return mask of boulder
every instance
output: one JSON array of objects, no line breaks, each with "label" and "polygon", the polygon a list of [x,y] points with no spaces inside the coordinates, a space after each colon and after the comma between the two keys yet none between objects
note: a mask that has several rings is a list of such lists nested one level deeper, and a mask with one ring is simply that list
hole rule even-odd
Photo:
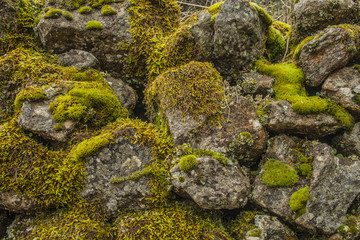
[{"label": "boulder", "polygon": [[322,86],[321,94],[325,97],[334,100],[338,104],[344,106],[355,118],[360,119],[360,103],[355,100],[356,96],[360,96],[360,73],[357,69],[346,67],[339,70],[332,74],[327,78]]},{"label": "boulder", "polygon": [[268,111],[268,117],[269,121],[267,126],[268,130],[273,132],[280,133],[285,133],[289,134],[302,135],[306,136],[310,138],[319,138],[327,136],[335,133],[342,128],[336,118],[329,114],[324,113],[303,115],[295,113],[291,106],[289,102],[281,100],[282,101],[275,101],[269,104],[265,108],[265,110]]},{"label": "boulder", "polygon": [[58,62],[63,65],[66,66],[70,66],[83,69],[90,68],[97,68],[99,64],[99,62],[96,57],[92,54],[82,50],[72,49],[69,51],[59,55],[58,58]]},{"label": "boulder", "polygon": [[138,97],[135,90],[125,83],[120,78],[116,78],[111,76],[106,76],[106,80],[109,84],[111,88],[114,92],[122,106],[127,109],[130,113],[134,110]]},{"label": "boulder", "polygon": [[340,152],[347,156],[353,155],[357,155],[360,156],[360,122],[357,123],[356,122],[352,130],[348,132],[344,132],[336,136],[332,139],[332,143],[336,148]]},{"label": "boulder", "polygon": [[0,191],[0,209],[4,209],[14,213],[24,213],[35,212],[37,208],[35,207],[37,207],[35,199],[27,196],[22,196],[17,194],[13,192],[6,192]]},{"label": "boulder", "polygon": [[358,23],[359,19],[359,5],[357,2],[350,0],[338,0],[334,1],[324,0],[299,0],[295,5],[293,10],[292,19],[294,30],[294,36],[296,41],[300,41],[304,38],[312,35],[316,32],[325,28],[330,25],[334,25],[348,23]]},{"label": "boulder", "polygon": [[356,40],[353,35],[352,31],[341,27],[330,27],[322,32],[312,40],[307,43],[302,47],[298,62],[298,64],[302,69],[306,77],[305,83],[310,86],[315,87],[319,86],[324,81],[326,77],[334,71],[347,65],[352,58],[357,54],[356,45]]},{"label": "boulder", "polygon": [[225,165],[218,160],[208,156],[198,157],[196,167],[188,173],[182,171],[178,163],[170,170],[172,178],[172,184],[176,192],[181,195],[190,198],[199,205],[202,209],[234,209],[244,207],[247,203],[250,192],[250,185],[249,180],[242,172],[238,164],[230,165]]}]

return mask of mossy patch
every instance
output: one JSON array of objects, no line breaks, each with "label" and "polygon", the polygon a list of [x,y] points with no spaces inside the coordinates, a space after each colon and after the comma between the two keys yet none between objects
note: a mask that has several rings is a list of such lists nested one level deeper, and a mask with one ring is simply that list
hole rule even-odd
[{"label": "mossy patch", "polygon": [[360,105],[360,94],[356,94],[354,98],[355,103],[359,105]]},{"label": "mossy patch", "polygon": [[59,4],[58,6],[63,9],[69,10],[73,10],[77,9],[82,5],[86,3],[86,0],[60,0]]},{"label": "mossy patch", "polygon": [[101,15],[104,16],[110,16],[115,15],[117,14],[117,10],[112,7],[109,5],[104,5],[103,7],[102,5],[101,11]]},{"label": "mossy patch", "polygon": [[88,21],[86,24],[86,29],[91,30],[102,30],[104,28],[103,24],[97,21]]},{"label": "mossy patch", "polygon": [[81,14],[90,14],[92,12],[92,8],[88,6],[83,6],[79,8],[78,12]]},{"label": "mossy patch", "polygon": [[221,7],[224,2],[220,2],[216,3],[211,6],[207,9],[207,12],[211,14],[212,15],[211,20],[211,24],[214,25],[215,23],[215,18],[219,11],[220,11]]},{"label": "mossy patch", "polygon": [[299,178],[296,172],[293,168],[286,164],[280,161],[273,159],[268,159],[263,167],[263,171],[261,175],[261,182],[271,187],[288,187],[292,186],[298,182]]},{"label": "mossy patch", "polygon": [[256,229],[253,229],[249,231],[248,231],[246,235],[250,237],[260,237],[262,233],[262,229],[258,228],[254,228]]},{"label": "mossy patch", "polygon": [[73,19],[73,15],[68,11],[63,11],[62,16],[63,14],[64,18],[70,21],[74,20]]},{"label": "mossy patch", "polygon": [[15,111],[18,110],[20,110],[24,101],[38,101],[42,100],[46,98],[45,93],[45,92],[43,89],[30,86],[26,89],[20,91],[18,95],[16,97],[14,103],[14,107]]},{"label": "mossy patch", "polygon": [[272,26],[271,25],[268,29],[268,36],[266,42],[266,48],[268,53],[268,57],[271,62],[277,62],[281,61],[284,55],[286,47],[286,42],[284,38],[279,31]]},{"label": "mossy patch", "polygon": [[243,211],[238,215],[237,215],[235,219],[230,223],[229,227],[229,231],[232,237],[236,239],[245,239],[247,233],[252,230],[256,229],[254,222],[255,215],[260,214],[262,214],[260,212],[252,211]]},{"label": "mossy patch", "polygon": [[248,132],[241,132],[236,139],[228,143],[227,150],[227,155],[230,159],[241,162],[249,160],[249,154],[251,149],[249,149],[253,146],[254,142],[252,135]]},{"label": "mossy patch", "polygon": [[304,45],[308,43],[309,42],[314,39],[314,36],[310,36],[306,38],[305,38],[301,43],[297,45],[294,51],[293,56],[294,59],[298,59],[300,55],[302,49]]},{"label": "mossy patch", "polygon": [[44,18],[47,19],[51,18],[52,19],[60,18],[62,15],[63,11],[60,9],[54,8],[49,9],[44,15]]},{"label": "mossy patch", "polygon": [[290,202],[289,202],[291,210],[294,212],[299,216],[306,212],[306,204],[310,195],[309,191],[309,187],[305,187],[305,188],[299,190],[293,193],[290,199]]},{"label": "mossy patch", "polygon": [[179,164],[180,170],[184,172],[184,173],[188,173],[192,170],[197,166],[197,160],[196,156],[192,155],[186,155],[188,156],[183,156],[180,160]]},{"label": "mossy patch", "polygon": [[178,156],[182,157],[183,156],[189,155],[193,155],[198,158],[201,157],[205,156],[209,156],[217,160],[221,163],[225,165],[229,163],[228,162],[227,158],[220,153],[215,152],[211,150],[203,149],[195,149],[191,148],[189,144],[184,144],[177,147]]},{"label": "mossy patch", "polygon": [[270,26],[272,24],[273,20],[271,16],[262,8],[255,3],[251,2],[250,1],[250,6],[257,12],[261,20],[268,26]]}]

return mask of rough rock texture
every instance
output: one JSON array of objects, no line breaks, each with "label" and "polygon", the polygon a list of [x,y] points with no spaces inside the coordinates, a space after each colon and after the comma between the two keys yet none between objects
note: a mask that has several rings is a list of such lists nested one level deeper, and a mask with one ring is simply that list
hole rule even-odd
[{"label": "rough rock texture", "polygon": [[71,50],[58,56],[58,62],[63,65],[66,66],[70,66],[83,69],[90,68],[97,68],[99,64],[99,62],[96,57],[92,54],[83,50],[71,49]]},{"label": "rough rock texture", "polygon": [[321,37],[316,37],[311,41],[304,45],[300,54],[298,64],[304,72],[306,78],[305,82],[307,85],[315,87],[320,85],[330,73],[345,66],[356,54],[356,50],[355,43],[352,38],[350,31],[342,28],[336,28],[332,27],[327,29],[319,35]]},{"label": "rough rock texture", "polygon": [[110,76],[106,76],[106,80],[109,84],[112,89],[113,90],[122,106],[129,110],[130,113],[135,107],[138,98],[135,90],[125,83],[119,78],[115,78]]},{"label": "rough rock texture", "polygon": [[281,100],[282,101],[275,101],[267,105],[265,108],[268,112],[269,120],[268,126],[268,130],[278,133],[297,134],[306,136],[312,138],[320,138],[337,132],[341,127],[337,120],[331,115],[323,113],[321,114],[317,114],[301,115],[294,112],[289,102]]},{"label": "rough rock texture", "polygon": [[34,199],[24,196],[20,196],[15,193],[9,192],[2,192],[0,189],[0,209],[5,209],[11,212],[18,213],[24,213],[35,212],[36,208],[35,201]]},{"label": "rough rock texture", "polygon": [[72,131],[74,128],[76,123],[70,120],[68,120],[62,123],[62,129],[58,131],[55,130],[56,123],[50,110],[49,109],[49,102],[45,101],[46,102],[24,102],[22,108],[22,112],[18,120],[18,124],[24,129],[36,134],[48,140],[52,140],[62,142],[66,141],[67,137]]},{"label": "rough rock texture", "polygon": [[256,95],[260,95],[265,96],[270,95],[271,97],[274,93],[273,86],[275,82],[275,78],[270,77],[265,75],[263,75],[257,72],[250,72],[242,75],[243,81],[241,82],[241,86],[243,90],[244,91],[249,84],[250,86],[252,81],[255,81],[256,85],[254,91],[253,89],[253,94]]},{"label": "rough rock texture", "polygon": [[[252,237],[246,236],[246,240],[256,239],[259,240],[278,240],[289,239],[293,240],[297,239],[297,238],[294,232],[289,228],[285,225],[280,222],[276,217],[265,215],[256,215],[254,219],[254,224],[257,229],[261,229],[261,232],[260,236],[256,237]],[[249,235],[252,235],[249,233],[248,231]]]},{"label": "rough rock texture", "polygon": [[346,23],[358,23],[359,19],[359,4],[352,0],[337,0],[333,1],[325,0],[300,0],[294,5],[293,16],[294,37],[298,41],[304,38],[311,35],[316,32],[325,28],[330,25],[334,25]]},{"label": "rough rock texture", "polygon": [[185,173],[181,171],[179,165],[175,165],[170,171],[172,176],[172,183],[176,192],[183,196],[188,196],[199,205],[202,209],[231,209],[240,208],[246,205],[250,191],[250,185],[249,180],[241,171],[237,164],[231,165],[224,165],[212,157],[205,156],[197,158],[198,165],[189,173]]},{"label": "rough rock texture", "polygon": [[327,234],[332,234],[337,230],[347,217],[346,213],[353,201],[360,192],[360,161],[356,161],[346,158],[339,158],[334,156],[332,148],[325,144],[319,144],[311,150],[313,158],[313,173],[309,190],[310,196],[306,206],[306,213],[296,219],[296,223],[310,230],[319,230]]},{"label": "rough rock texture", "polygon": [[140,171],[148,165],[152,159],[151,148],[141,145],[132,144],[130,141],[120,136],[115,143],[108,147],[104,148],[99,152],[87,158],[87,163],[85,169],[87,173],[86,185],[84,190],[79,194],[87,199],[92,200],[99,199],[103,202],[108,213],[115,214],[121,209],[128,209],[137,210],[147,208],[146,198],[151,196],[151,189],[149,185],[150,180],[148,177],[144,176],[137,180],[129,180],[119,183],[111,183],[112,178],[127,177],[135,172]]},{"label": "rough rock texture", "polygon": [[199,48],[204,50],[206,61],[212,62],[220,73],[226,76],[230,76],[235,72],[243,68],[252,61],[257,59],[264,51],[265,42],[266,27],[259,17],[255,9],[251,8],[248,1],[242,0],[228,0],[222,5],[218,14],[216,15],[214,24],[211,23],[211,15],[207,13],[203,13],[199,14],[199,22],[192,27],[191,31]]},{"label": "rough rock texture", "polygon": [[332,74],[327,78],[322,86],[321,94],[325,97],[336,101],[340,105],[344,106],[355,118],[360,119],[360,104],[357,104],[354,100],[356,94],[360,94],[360,72],[353,68],[346,67],[339,70]]},{"label": "rough rock texture", "polygon": [[[118,13],[112,16],[101,16],[100,9],[93,9],[91,14],[81,14],[76,10],[70,12],[73,16],[73,20],[69,21],[62,17],[55,19],[50,18],[46,19],[42,16],[37,28],[41,41],[46,50],[57,53],[63,53],[73,49],[83,50],[91,53],[99,60],[101,68],[105,70],[113,70],[118,72],[122,72],[127,63],[127,52],[121,49],[119,44],[133,41],[129,30],[129,15],[126,8],[130,2],[110,4]],[[86,30],[86,23],[89,21],[98,21],[105,27],[101,30]]]},{"label": "rough rock texture", "polygon": [[342,153],[347,156],[355,154],[356,155],[360,156],[360,122],[359,122],[354,125],[353,129],[349,132],[345,132],[341,134],[336,136],[332,139],[332,143],[336,148],[338,150]]},{"label": "rough rock texture", "polygon": [[[14,25],[16,17],[16,12],[12,6],[16,6],[15,5],[14,1],[1,1],[0,4],[0,39],[5,37],[3,31],[4,28],[11,28],[15,27]],[[3,43],[0,43],[0,47],[1,45]]]}]

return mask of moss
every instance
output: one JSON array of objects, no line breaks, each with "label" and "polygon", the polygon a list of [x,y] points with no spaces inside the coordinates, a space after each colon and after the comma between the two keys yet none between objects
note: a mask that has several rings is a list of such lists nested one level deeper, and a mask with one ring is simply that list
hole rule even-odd
[{"label": "moss", "polygon": [[182,157],[179,164],[180,170],[184,172],[184,173],[188,173],[192,170],[197,166],[197,160],[196,156],[192,155],[187,155]]},{"label": "moss", "polygon": [[102,30],[104,28],[103,24],[97,21],[88,21],[86,25],[86,29],[91,30]]},{"label": "moss", "polygon": [[290,199],[290,202],[289,202],[291,210],[294,212],[299,216],[306,212],[306,204],[310,195],[309,192],[309,187],[305,187],[305,188],[299,190],[293,193]]},{"label": "moss", "polygon": [[262,233],[262,229],[256,228],[253,229],[248,232],[247,233],[246,235],[250,237],[260,237]]},{"label": "moss", "polygon": [[321,98],[316,96],[308,97],[303,83],[305,79],[303,71],[291,62],[276,64],[269,64],[266,60],[260,59],[254,64],[259,72],[276,78],[276,81],[274,85],[275,98],[278,100],[286,100],[290,102],[295,112],[302,114],[313,114],[326,112],[334,116],[339,122],[344,129],[351,129],[354,124],[354,119],[346,110],[331,100]]},{"label": "moss", "polygon": [[115,15],[117,14],[117,10],[116,10],[112,7],[109,5],[104,5],[103,7],[102,5],[101,11],[101,15],[104,16],[110,16]]},{"label": "moss", "polygon": [[271,16],[267,13],[266,12],[266,11],[255,3],[251,2],[250,1],[250,6],[257,12],[261,20],[268,26],[270,26],[272,24],[273,20]]},{"label": "moss", "polygon": [[271,187],[288,187],[292,186],[296,183],[298,182],[299,178],[295,170],[288,165],[280,161],[273,159],[268,159],[263,167],[263,172],[261,176],[261,182]]},{"label": "moss", "polygon": [[182,176],[181,176],[178,178],[179,182],[184,182],[185,180],[186,179]]},{"label": "moss", "polygon": [[309,163],[304,163],[300,165],[300,170],[302,175],[306,177],[308,180],[311,177],[312,173],[312,165]]},{"label": "moss", "polygon": [[73,16],[69,11],[65,11],[61,14],[65,17],[64,18],[70,21],[73,20]]},{"label": "moss", "polygon": [[250,211],[243,211],[238,215],[237,215],[235,219],[230,223],[229,230],[230,234],[236,239],[245,239],[246,235],[246,233],[256,228],[254,224],[254,219],[256,214],[261,214],[260,212]]},{"label": "moss", "polygon": [[88,6],[82,6],[84,7],[80,7],[78,11],[80,14],[90,14],[92,12],[92,8]]},{"label": "moss", "polygon": [[254,141],[252,135],[248,132],[241,132],[236,139],[228,143],[227,150],[227,155],[230,159],[241,162],[249,160],[249,156],[252,145],[253,147]]},{"label": "moss", "polygon": [[14,107],[15,111],[21,109],[22,106],[24,101],[38,101],[42,100],[46,98],[44,90],[40,88],[32,87],[31,86],[26,89],[20,91],[18,95],[16,97],[14,103]]},{"label": "moss", "polygon": [[62,123],[57,123],[56,125],[55,123],[54,129],[55,131],[59,131],[63,130],[63,126],[64,127]]},{"label": "moss", "polygon": [[306,38],[299,44],[297,46],[295,49],[294,54],[293,52],[293,57],[294,59],[298,59],[298,58],[300,55],[302,49],[305,44],[306,44],[315,38],[314,36],[310,36]]},{"label": "moss", "polygon": [[360,94],[356,94],[354,98],[355,103],[359,105],[360,105]]},{"label": "moss", "polygon": [[211,24],[214,25],[215,23],[215,18],[217,14],[220,10],[222,5],[224,2],[219,2],[217,3],[216,3],[211,6],[207,9],[207,12],[212,15],[211,20]]},{"label": "moss", "polygon": [[99,8],[104,4],[108,4],[116,2],[121,2],[124,0],[89,0],[89,5],[94,8]]},{"label": "moss", "polygon": [[277,30],[272,26],[271,25],[268,29],[268,35],[266,43],[266,47],[267,49],[269,58],[271,62],[276,62],[281,61],[284,55],[286,47],[286,42],[284,38],[278,30]]},{"label": "moss", "polygon": [[60,9],[54,8],[52,8],[44,14],[44,18],[46,19],[53,18],[51,19],[60,18],[62,15],[62,10]]},{"label": "moss", "polygon": [[60,0],[59,7],[67,10],[73,10],[77,9],[82,5],[86,3],[86,0]]},{"label": "moss", "polygon": [[211,150],[203,149],[192,149],[189,144],[184,144],[177,147],[178,155],[180,156],[193,155],[198,158],[198,157],[209,156],[213,158],[218,160],[221,163],[225,165],[229,163],[228,162],[227,158],[220,153],[215,152]]},{"label": "moss", "polygon": [[[158,106],[160,106],[161,112],[168,111],[172,112],[176,110],[180,111],[182,116],[184,117],[189,114],[198,122],[201,115],[206,118],[212,117],[215,119],[219,120],[223,117],[220,113],[221,108],[221,104],[223,101],[223,93],[222,78],[218,72],[213,67],[210,63],[191,62],[178,68],[171,69],[156,78],[145,91],[145,102],[147,105],[150,116],[155,116]],[[162,116],[163,121],[166,116]]]}]

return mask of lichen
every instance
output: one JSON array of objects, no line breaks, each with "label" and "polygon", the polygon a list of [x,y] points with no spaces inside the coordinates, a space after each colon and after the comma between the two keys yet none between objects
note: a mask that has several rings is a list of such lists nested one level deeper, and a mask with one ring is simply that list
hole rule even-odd
[{"label": "lichen", "polygon": [[97,21],[88,21],[86,24],[86,29],[91,30],[102,30],[104,28],[103,24]]},{"label": "lichen", "polygon": [[101,15],[104,16],[110,16],[115,15],[117,14],[117,10],[116,10],[112,7],[109,5],[104,5],[103,7],[102,5],[101,11]]},{"label": "lichen", "polygon": [[179,166],[180,170],[185,173],[189,173],[192,170],[197,166],[197,160],[196,156],[192,155],[186,155],[188,156],[184,156],[180,159]]},{"label": "lichen", "polygon": [[281,61],[284,55],[286,47],[286,42],[284,38],[279,31],[272,26],[271,25],[268,29],[268,36],[266,42],[266,48],[268,53],[268,57],[271,62],[277,62]]},{"label": "lichen", "polygon": [[47,19],[51,18],[52,19],[60,18],[62,15],[63,11],[60,9],[54,8],[49,9],[44,15],[44,18]]},{"label": "lichen", "polygon": [[294,184],[298,182],[299,178],[296,172],[293,168],[286,164],[280,161],[273,159],[268,159],[263,167],[263,171],[261,175],[261,182],[271,187],[289,187],[294,185]]},{"label": "lichen", "polygon": [[81,14],[90,14],[92,12],[92,8],[88,6],[83,6],[79,8],[78,12]]},{"label": "lichen", "polygon": [[309,187],[305,187],[305,188],[299,190],[293,193],[290,199],[289,205],[293,212],[294,212],[299,216],[306,212],[306,204],[310,195],[309,191]]}]

